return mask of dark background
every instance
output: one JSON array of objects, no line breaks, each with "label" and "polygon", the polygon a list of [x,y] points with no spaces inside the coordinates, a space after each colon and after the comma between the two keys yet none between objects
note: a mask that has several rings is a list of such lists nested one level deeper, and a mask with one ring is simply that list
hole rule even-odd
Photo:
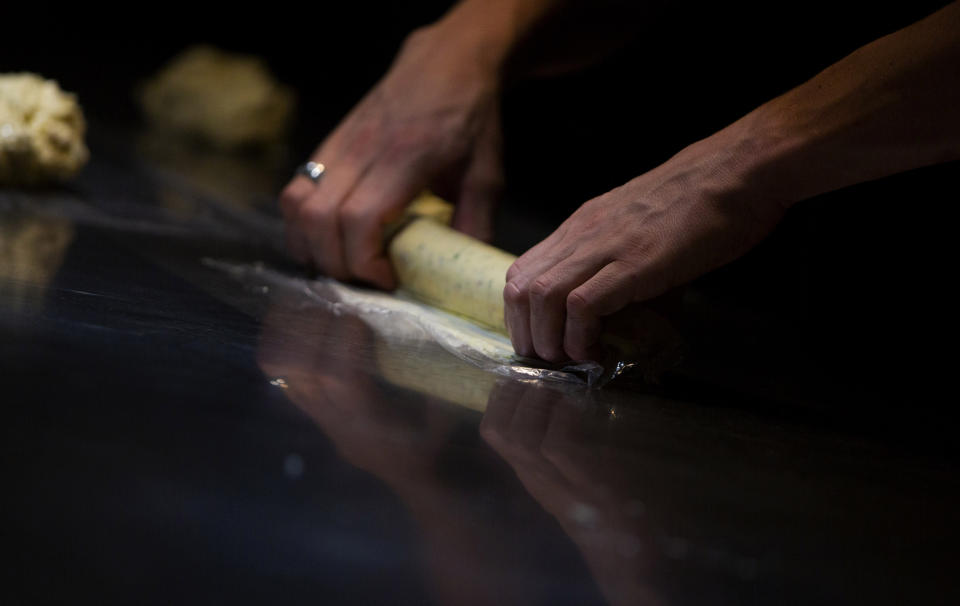
[{"label": "dark background", "polygon": [[[579,204],[660,163],[691,142],[712,133],[758,105],[800,83],[863,44],[925,16],[946,2],[877,3],[863,2],[667,4],[661,7],[613,1],[618,17],[610,22],[596,3],[586,3],[553,33],[570,56],[591,51],[563,32],[578,29],[631,33],[628,41],[595,66],[571,73],[513,81],[503,96],[508,200],[550,230]],[[829,392],[828,400],[857,401],[859,406],[908,401],[911,408],[939,408],[940,391],[952,373],[940,351],[954,336],[953,310],[947,307],[954,269],[953,224],[947,219],[955,199],[956,164],[951,163],[832,193],[798,205],[769,240],[742,260],[699,281],[716,309],[738,309],[739,321],[694,319],[703,360],[729,358],[775,377],[786,366],[808,368],[781,389]],[[130,91],[180,50],[199,41],[265,57],[280,80],[296,88],[301,100],[290,144],[290,169],[308,153],[388,67],[406,33],[439,17],[450,3],[268,3],[256,5],[162,4],[98,7],[90,4],[72,12],[39,3],[21,15],[8,11],[0,44],[0,71],[30,70],[58,80],[65,89],[77,92],[91,122],[135,127],[140,121]]]},{"label": "dark background", "polygon": [[[505,94],[509,168],[516,185],[533,183],[542,198],[578,199],[601,192],[659,163],[689,143],[723,127],[760,104],[798,84],[865,43],[919,19],[947,2],[930,0],[906,3],[840,2],[771,3],[751,2],[715,3],[633,2],[622,0],[576,1],[566,20],[556,20],[522,52],[518,63],[529,64],[538,60],[537,47],[547,47],[568,57],[589,56],[600,38],[624,38],[618,49],[592,67],[550,77],[514,79]],[[103,121],[137,124],[138,116],[132,97],[133,87],[190,44],[205,43],[264,57],[280,80],[294,87],[302,98],[291,144],[297,158],[309,152],[387,68],[407,32],[439,18],[452,2],[420,0],[416,2],[295,3],[280,2],[222,5],[201,2],[106,6],[88,3],[71,10],[49,3],[33,3],[26,9],[4,9],[4,34],[0,39],[0,72],[30,70],[58,80],[65,89],[78,93],[88,116]],[[557,171],[558,158],[575,159],[578,170]]]}]

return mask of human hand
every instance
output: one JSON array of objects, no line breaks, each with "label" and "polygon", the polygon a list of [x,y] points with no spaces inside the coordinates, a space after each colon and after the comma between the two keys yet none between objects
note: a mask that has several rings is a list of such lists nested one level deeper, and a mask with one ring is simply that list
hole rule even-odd
[{"label": "human hand", "polygon": [[457,204],[453,227],[484,240],[492,237],[492,212],[502,184],[498,93],[500,53],[463,19],[449,18],[410,35],[389,71],[320,145],[311,158],[326,165],[326,173],[316,185],[304,176],[294,177],[281,194],[280,205],[285,221],[288,250],[298,261],[313,264],[328,275],[341,280],[356,279],[387,289],[395,287],[395,275],[383,250],[383,226],[398,218],[407,204],[426,187]]},{"label": "human hand", "polygon": [[517,259],[508,271],[504,292],[505,320],[517,354],[538,357],[551,361],[599,359],[599,340],[604,319],[634,302],[648,301],[744,254],[772,230],[784,212],[782,206],[747,188],[737,166],[743,152],[727,130],[716,135],[689,147],[661,166],[581,206],[555,232]]}]

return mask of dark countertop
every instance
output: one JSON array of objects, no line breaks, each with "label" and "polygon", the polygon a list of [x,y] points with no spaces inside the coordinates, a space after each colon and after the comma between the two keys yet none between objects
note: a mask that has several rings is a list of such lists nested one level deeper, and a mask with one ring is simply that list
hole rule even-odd
[{"label": "dark countertop", "polygon": [[[275,249],[276,225],[267,216],[283,162],[170,156],[148,139],[103,136],[93,141],[94,163],[68,188],[40,192],[0,191],[0,357],[3,379],[3,445],[7,479],[3,510],[10,579],[0,591],[5,604],[45,604],[87,598],[103,603],[782,604],[954,604],[960,597],[955,575],[960,497],[955,451],[936,415],[879,405],[802,370],[781,375],[742,356],[687,365],[656,385],[627,379],[599,390],[502,378],[462,362],[434,345],[385,342],[357,319],[305,304],[290,293],[252,289],[201,263],[204,257],[261,262],[296,275]],[[695,334],[714,317],[739,318],[728,330],[768,326],[757,315],[701,293],[686,300],[702,312],[688,325]],[[508,224],[527,232],[545,227],[521,218]]]}]

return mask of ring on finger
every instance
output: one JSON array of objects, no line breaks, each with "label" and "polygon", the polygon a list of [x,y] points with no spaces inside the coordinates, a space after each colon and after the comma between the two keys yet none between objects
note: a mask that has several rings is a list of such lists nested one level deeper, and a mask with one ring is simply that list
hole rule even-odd
[{"label": "ring on finger", "polygon": [[325,165],[318,162],[309,161],[303,164],[298,167],[295,174],[305,176],[315,183],[318,183],[326,171]]}]

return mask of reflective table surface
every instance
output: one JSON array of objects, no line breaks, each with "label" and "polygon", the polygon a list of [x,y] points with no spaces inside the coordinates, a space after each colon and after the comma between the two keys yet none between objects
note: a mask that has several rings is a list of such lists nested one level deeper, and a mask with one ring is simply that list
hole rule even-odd
[{"label": "reflective table surface", "polygon": [[[656,383],[629,377],[598,390],[576,385],[505,378],[463,362],[432,343],[385,340],[357,318],[305,302],[297,291],[245,285],[202,261],[207,258],[268,265],[292,276],[303,276],[278,250],[279,225],[271,208],[283,161],[173,152],[151,138],[112,135],[93,140],[93,162],[75,184],[45,191],[0,190],[0,359],[3,379],[4,523],[9,579],[0,592],[4,604],[45,604],[90,597],[100,603],[467,604],[957,604],[958,474],[953,443],[901,409],[885,412],[843,391],[810,397],[820,386],[809,373],[789,378],[736,357],[691,365]],[[711,299],[689,298],[704,311],[720,309]]]}]

